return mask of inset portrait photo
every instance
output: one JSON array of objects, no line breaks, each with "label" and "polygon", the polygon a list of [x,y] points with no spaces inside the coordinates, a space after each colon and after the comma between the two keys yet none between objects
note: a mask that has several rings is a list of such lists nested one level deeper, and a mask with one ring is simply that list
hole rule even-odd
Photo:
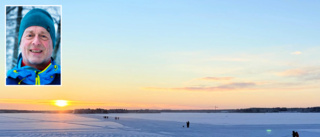
[{"label": "inset portrait photo", "polygon": [[62,6],[31,6],[6,6],[6,85],[61,85],[61,24],[62,20],[61,16]]}]

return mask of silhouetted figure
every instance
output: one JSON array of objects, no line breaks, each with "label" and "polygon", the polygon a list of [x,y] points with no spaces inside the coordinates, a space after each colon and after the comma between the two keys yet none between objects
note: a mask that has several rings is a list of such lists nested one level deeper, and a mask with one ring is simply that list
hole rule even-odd
[{"label": "silhouetted figure", "polygon": [[104,116],[105,119],[108,117]]},{"label": "silhouetted figure", "polygon": [[190,125],[190,122],[188,121],[186,123],[188,129]]},{"label": "silhouetted figure", "polygon": [[292,137],[296,137],[296,132],[294,131],[292,131]]},{"label": "silhouetted figure", "polygon": [[292,137],[299,137],[299,133],[294,131],[292,131]]}]

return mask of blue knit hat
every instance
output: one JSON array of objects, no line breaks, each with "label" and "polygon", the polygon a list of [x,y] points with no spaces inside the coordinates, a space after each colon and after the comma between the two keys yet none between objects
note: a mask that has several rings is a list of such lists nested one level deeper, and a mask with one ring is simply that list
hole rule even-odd
[{"label": "blue knit hat", "polygon": [[20,25],[19,32],[18,44],[20,45],[21,38],[26,28],[30,27],[31,26],[40,26],[46,29],[50,34],[53,44],[53,50],[55,46],[55,41],[56,41],[54,24],[53,20],[50,14],[46,11],[42,9],[32,9],[25,15],[21,21]]}]

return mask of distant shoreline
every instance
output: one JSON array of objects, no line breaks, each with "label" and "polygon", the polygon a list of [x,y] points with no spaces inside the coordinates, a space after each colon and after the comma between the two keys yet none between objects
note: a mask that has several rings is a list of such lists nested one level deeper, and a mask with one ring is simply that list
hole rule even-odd
[{"label": "distant shoreline", "polygon": [[231,109],[217,110],[213,109],[185,110],[162,109],[161,110],[153,109],[138,109],[134,110],[122,109],[100,109],[102,108],[92,109],[89,108],[85,109],[65,110],[25,110],[5,109],[0,109],[0,113],[63,113],[84,114],[98,114],[119,113],[171,113],[169,112],[176,113],[320,113],[320,107],[295,108],[275,107],[277,108],[255,108],[235,109]]}]

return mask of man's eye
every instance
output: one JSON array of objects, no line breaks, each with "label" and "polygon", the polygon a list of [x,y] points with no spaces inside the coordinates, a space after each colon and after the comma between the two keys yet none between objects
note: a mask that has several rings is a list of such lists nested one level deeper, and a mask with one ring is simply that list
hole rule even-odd
[{"label": "man's eye", "polygon": [[49,38],[45,35],[41,35],[41,37],[40,35],[41,39],[46,40]]},{"label": "man's eye", "polygon": [[26,37],[26,39],[32,39],[34,35],[30,34],[28,34],[24,37]]}]

